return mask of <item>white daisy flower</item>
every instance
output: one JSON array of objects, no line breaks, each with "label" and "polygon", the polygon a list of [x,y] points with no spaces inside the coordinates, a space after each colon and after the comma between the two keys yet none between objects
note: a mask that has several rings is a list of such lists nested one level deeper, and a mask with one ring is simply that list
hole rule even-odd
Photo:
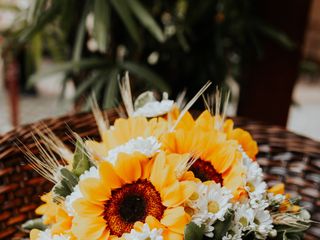
[{"label": "white daisy flower", "polygon": [[271,215],[270,215],[269,211],[262,209],[256,209],[255,212],[255,217],[254,221],[255,225],[253,229],[254,232],[257,239],[266,239],[269,233],[273,230],[272,219]]},{"label": "white daisy flower", "polygon": [[232,204],[228,201],[233,197],[229,190],[213,182],[209,183],[198,183],[196,190],[189,199],[186,203],[187,208],[191,209],[193,213],[192,217],[192,221],[199,226],[205,226],[205,235],[212,238],[214,229],[212,226],[215,221],[218,220],[224,221],[224,217],[228,209],[232,208]]},{"label": "white daisy flower", "polygon": [[[72,193],[65,198],[65,203],[64,201],[65,207],[69,216],[74,216],[75,212],[73,206],[73,202],[83,197],[83,195],[80,190],[79,184],[77,184],[74,188]],[[93,166],[88,170],[86,171],[80,176],[79,181],[89,178],[99,178],[99,173],[97,168]]]},{"label": "white daisy flower", "polygon": [[162,116],[162,115],[166,114],[171,111],[174,105],[174,101],[172,100],[168,100],[168,95],[167,93],[163,93],[163,98],[161,101],[157,101],[155,97],[154,96],[153,92],[148,91],[143,93],[136,99],[134,106],[136,110],[133,112],[133,116],[142,116],[151,118],[152,117]]},{"label": "white daisy flower", "polygon": [[250,229],[250,227],[253,223],[255,214],[253,209],[251,208],[249,204],[245,203],[247,204],[237,204],[236,208],[235,206],[235,211],[234,220],[236,224],[239,224],[242,231],[246,231]]},{"label": "white daisy flower", "polygon": [[247,170],[246,177],[246,186],[245,188],[249,195],[250,199],[259,200],[263,198],[265,194],[267,188],[267,184],[263,181],[263,173],[262,169],[258,164],[257,162],[251,160],[245,152],[241,148],[240,150],[242,154],[243,163]]},{"label": "white daisy flower", "polygon": [[126,240],[163,240],[162,231],[162,229],[158,229],[154,228],[155,229],[150,229],[149,225],[145,223],[143,226],[142,231],[143,232],[139,232],[133,229],[132,229],[130,233],[126,233],[121,236]]},{"label": "white daisy flower", "polygon": [[124,153],[131,154],[134,152],[139,152],[148,157],[152,157],[155,153],[159,152],[161,145],[155,137],[151,136],[146,138],[140,137],[135,138],[130,140],[126,143],[116,147],[112,149],[108,152],[106,157],[104,158],[105,160],[111,162],[109,163],[115,164],[116,161],[119,153]]},{"label": "white daisy flower", "polygon": [[161,101],[154,101],[146,103],[143,107],[136,109],[134,113],[133,112],[133,116],[142,116],[150,118],[164,115],[165,114],[166,114],[172,110],[174,103],[174,101],[172,100],[163,100]]},{"label": "white daisy flower", "polygon": [[40,231],[38,236],[38,240],[69,240],[72,239],[68,236],[62,234],[56,235],[52,235],[51,230],[49,229],[44,230],[46,231]]}]

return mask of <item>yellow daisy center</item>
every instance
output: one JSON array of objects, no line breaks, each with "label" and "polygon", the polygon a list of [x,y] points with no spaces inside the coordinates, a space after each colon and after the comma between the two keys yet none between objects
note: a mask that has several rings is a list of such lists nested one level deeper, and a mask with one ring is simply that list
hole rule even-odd
[{"label": "yellow daisy center", "polygon": [[194,173],[195,177],[200,179],[202,182],[209,181],[213,181],[222,185],[223,185],[223,180],[222,175],[217,172],[210,162],[199,159],[195,161],[195,162],[190,168],[190,170]]},{"label": "yellow daisy center", "polygon": [[139,180],[133,183],[124,185],[120,188],[116,189],[112,191],[111,197],[105,204],[104,214],[104,218],[106,221],[112,235],[122,236],[122,234],[126,232],[130,232],[133,227],[135,222],[138,221],[144,222],[146,217],[150,215],[154,217],[159,220],[162,218],[165,208],[162,204],[161,198],[159,192],[155,188],[149,181],[145,179],[146,180]]}]

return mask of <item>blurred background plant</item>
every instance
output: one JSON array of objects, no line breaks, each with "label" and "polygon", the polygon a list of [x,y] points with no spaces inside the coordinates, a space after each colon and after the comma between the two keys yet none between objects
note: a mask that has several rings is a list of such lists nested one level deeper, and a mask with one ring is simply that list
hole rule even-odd
[{"label": "blurred background plant", "polygon": [[[31,86],[46,76],[63,72],[62,95],[68,81],[72,81],[76,88],[73,99],[81,106],[90,92],[94,92],[103,107],[111,107],[117,104],[118,92],[118,76],[128,69],[135,82],[133,91],[140,91],[150,88],[170,92],[173,98],[186,86],[189,96],[193,95],[206,81],[210,80],[219,85],[231,85],[226,79],[241,82],[239,76],[244,66],[264,54],[261,37],[267,37],[289,50],[295,47],[285,33],[273,27],[256,13],[256,0],[154,0],[150,1],[132,0],[20,0],[21,7],[13,7],[15,12],[15,20],[3,33],[5,40],[2,44],[2,50],[6,60],[16,56],[22,61],[21,68],[23,82],[27,81],[23,86]],[[49,59],[53,61],[48,68],[40,68],[43,59]],[[6,6],[10,6],[7,0]]]}]

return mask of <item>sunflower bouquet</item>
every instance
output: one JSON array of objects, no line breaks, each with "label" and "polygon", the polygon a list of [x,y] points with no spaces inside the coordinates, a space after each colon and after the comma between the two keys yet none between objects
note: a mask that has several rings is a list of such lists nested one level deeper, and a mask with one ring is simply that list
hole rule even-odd
[{"label": "sunflower bouquet", "polygon": [[102,141],[83,139],[74,132],[75,150],[71,151],[49,130],[45,133],[37,131],[42,143],[39,147],[39,154],[35,155],[27,150],[28,160],[35,170],[54,184],[52,190],[40,197],[44,203],[35,210],[42,217],[27,221],[22,227],[30,230],[30,240],[116,239],[127,240],[182,240],[221,239],[225,240],[238,239],[302,239],[303,233],[309,226],[311,221],[309,213],[297,205],[297,199],[293,199],[285,192],[283,183],[269,188],[263,180],[263,173],[255,159],[258,149],[257,144],[246,130],[234,127],[232,120],[224,120],[227,98],[223,101],[220,93],[204,98],[207,109],[195,119],[188,111],[192,105],[204,92],[210,84],[206,84],[189,103],[185,104],[182,97],[175,101],[171,100],[164,93],[161,101],[156,100],[152,92],[144,92],[133,102],[131,95],[129,80],[127,74],[120,87],[126,113],[119,111],[120,117],[111,125],[93,100],[93,111]]}]

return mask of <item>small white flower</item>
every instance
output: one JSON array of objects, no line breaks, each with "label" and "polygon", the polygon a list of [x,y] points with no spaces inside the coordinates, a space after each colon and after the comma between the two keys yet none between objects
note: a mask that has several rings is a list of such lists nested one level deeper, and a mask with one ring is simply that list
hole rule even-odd
[{"label": "small white flower", "polygon": [[155,153],[159,151],[161,144],[157,141],[158,140],[154,137],[151,136],[146,138],[140,137],[135,138],[130,140],[126,143],[116,147],[112,149],[108,152],[106,157],[104,158],[105,160],[111,162],[109,163],[115,164],[119,153],[124,153],[131,154],[134,152],[139,152],[148,157],[152,157]]},{"label": "small white flower", "polygon": [[271,231],[273,230],[272,219],[271,215],[270,215],[269,211],[262,209],[257,209],[255,212],[255,218],[254,220],[255,226],[253,229],[254,232],[257,239],[266,239],[266,238]]},{"label": "small white flower", "polygon": [[154,117],[161,116],[171,111],[172,107],[173,109],[174,101],[172,100],[168,100],[164,99],[166,100],[156,101],[152,101],[147,103],[134,111],[133,116],[139,116],[150,117],[148,118]]},{"label": "small white flower", "polygon": [[52,235],[51,230],[49,229],[44,230],[46,231],[40,231],[38,238],[38,240],[70,240],[70,237],[62,234],[56,235]]},{"label": "small white flower", "polygon": [[234,219],[235,223],[239,224],[242,231],[244,231],[249,230],[254,221],[254,211],[250,206],[250,205],[246,203],[247,204],[237,204],[237,206],[235,208],[235,214]]},{"label": "small white flower", "polygon": [[216,183],[213,182],[208,184],[198,183],[196,190],[189,199],[185,205],[193,211],[192,221],[199,226],[205,226],[205,235],[212,238],[214,229],[212,226],[215,221],[218,220],[224,221],[224,217],[228,209],[230,209],[232,205],[229,201],[233,197],[230,191]]},{"label": "small white flower", "polygon": [[247,170],[246,177],[246,186],[245,188],[249,195],[249,198],[254,200],[256,201],[260,200],[265,197],[264,196],[267,188],[267,184],[263,181],[263,172],[261,168],[258,164],[257,162],[251,160],[245,152],[241,149],[240,150],[242,154],[243,163]]},{"label": "small white flower", "polygon": [[242,240],[242,234],[243,236],[240,225],[235,223],[234,221],[231,229],[232,230],[228,231],[228,233],[224,236],[223,236],[222,240]]},{"label": "small white flower", "polygon": [[272,193],[268,193],[267,196],[268,202],[269,200],[270,205],[279,205],[286,199],[285,195],[280,194],[276,194],[276,195]]},{"label": "small white flower", "polygon": [[162,231],[162,229],[158,229],[154,228],[155,229],[150,229],[149,225],[145,223],[143,226],[142,231],[143,232],[139,232],[133,229],[132,229],[130,233],[126,233],[121,236],[126,240],[163,240]]},{"label": "small white flower", "polygon": [[[65,207],[69,216],[74,216],[75,212],[73,206],[73,202],[83,197],[83,195],[80,190],[79,184],[77,184],[74,188],[72,193],[66,197],[64,204],[65,204]],[[99,173],[97,168],[93,166],[88,170],[87,170],[80,176],[79,181],[79,182],[85,179],[90,178],[100,178]]]}]

